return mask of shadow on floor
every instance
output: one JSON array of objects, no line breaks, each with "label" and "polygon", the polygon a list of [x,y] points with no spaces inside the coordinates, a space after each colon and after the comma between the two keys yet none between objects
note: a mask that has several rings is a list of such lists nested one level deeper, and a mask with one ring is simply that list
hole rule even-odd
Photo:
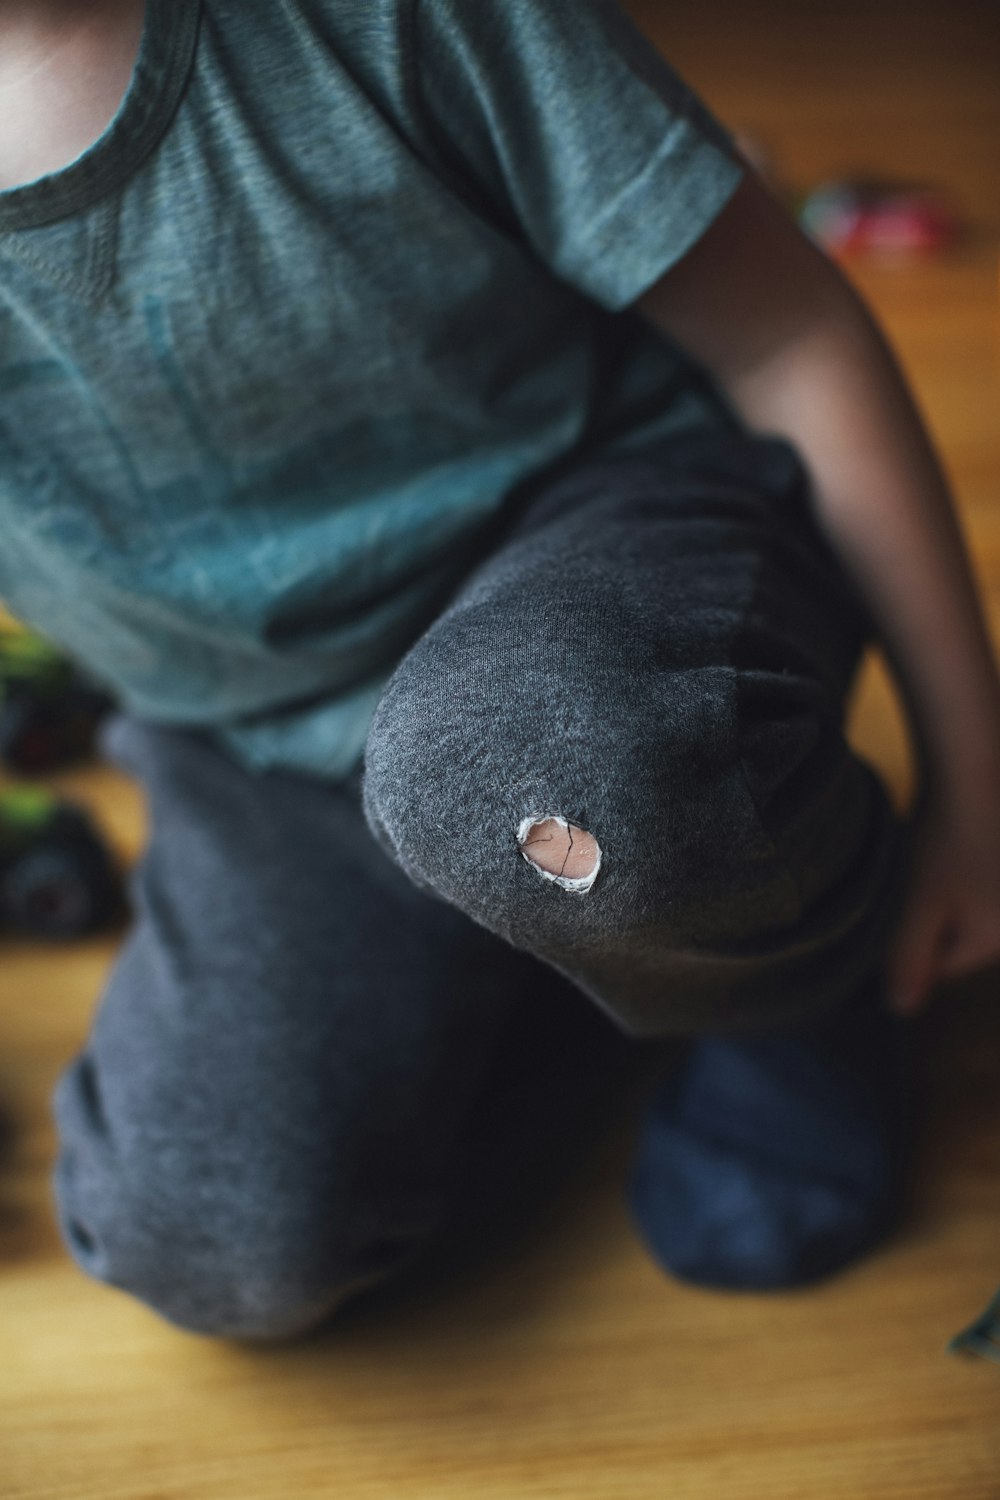
[{"label": "shadow on floor", "polygon": [[508,1029],[470,1126],[467,1161],[454,1196],[452,1213],[433,1242],[402,1273],[353,1297],[317,1335],[333,1337],[381,1322],[415,1307],[451,1300],[494,1269],[539,1247],[556,1223],[593,1193],[595,1177],[618,1179],[623,1193],[638,1117],[648,1093],[683,1054],[683,1044],[673,1041],[639,1044],[629,1039],[567,985],[554,1003],[544,1006],[544,1031],[539,1029],[539,1007],[529,1004]]}]

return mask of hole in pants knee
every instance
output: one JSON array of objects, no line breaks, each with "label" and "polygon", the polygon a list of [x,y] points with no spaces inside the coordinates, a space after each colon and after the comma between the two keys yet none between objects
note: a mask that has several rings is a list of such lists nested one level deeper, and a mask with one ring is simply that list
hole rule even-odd
[{"label": "hole in pants knee", "polygon": [[541,817],[529,816],[522,820],[517,833],[517,841],[522,856],[539,875],[569,891],[583,893],[591,889],[598,875],[602,861],[602,850],[594,835],[558,814],[550,814]]}]

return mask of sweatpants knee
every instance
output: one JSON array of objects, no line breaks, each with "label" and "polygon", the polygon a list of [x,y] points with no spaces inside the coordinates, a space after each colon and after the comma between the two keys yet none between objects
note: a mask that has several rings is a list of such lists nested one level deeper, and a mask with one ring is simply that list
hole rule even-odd
[{"label": "sweatpants knee", "polygon": [[[722,667],[672,674],[638,695],[633,712],[609,706],[581,726],[564,716],[558,736],[528,739],[479,709],[474,737],[444,699],[399,680],[375,720],[366,767],[365,808],[372,829],[411,877],[492,931],[563,972],[632,1036],[743,1030],[788,1024],[828,1008],[871,975],[881,958],[899,896],[899,829],[875,772],[850,753],[830,701],[807,680]],[[534,865],[534,830],[561,835],[551,849],[565,855],[572,830],[583,832],[580,879],[563,883]]]},{"label": "sweatpants knee", "polygon": [[630,953],[653,931],[658,945],[721,947],[760,932],[793,926],[810,899],[809,878],[791,867],[778,843],[788,829],[790,851],[808,861],[810,843],[822,823],[830,847],[814,862],[817,886],[836,877],[837,845],[847,857],[854,811],[842,802],[853,782],[838,722],[807,682],[724,666],[649,675],[627,699],[576,671],[560,679],[558,660],[543,690],[489,654],[480,671],[441,673],[427,644],[396,675],[380,704],[366,750],[365,813],[376,836],[412,878],[512,942],[559,961],[572,952]]},{"label": "sweatpants knee", "polygon": [[164,1137],[141,1148],[112,1138],[102,1114],[93,1063],[84,1055],[62,1077],[54,1101],[62,1143],[53,1179],[58,1219],[65,1243],[79,1266],[91,1277],[135,1296],[173,1324],[196,1333],[234,1339],[275,1340],[292,1337],[324,1321],[349,1294],[376,1276],[359,1274],[357,1250],[348,1251],[350,1228],[331,1202],[328,1216],[317,1203],[296,1203],[285,1184],[254,1179],[253,1163],[232,1158],[213,1173],[206,1144]]},{"label": "sweatpants knee", "polygon": [[393,672],[375,712],[365,752],[364,809],[373,834],[411,879],[499,935],[559,968],[633,1031],[698,1030],[772,1016],[798,1013],[814,994],[816,1010],[853,979],[842,966],[865,930],[865,964],[880,940],[890,877],[891,811],[874,774],[849,752],[842,731],[843,697],[862,638],[861,623],[839,582],[835,561],[804,520],[800,487],[723,475],[658,483],[655,476],[601,476],[598,499],[576,492],[564,512],[511,541],[478,570]]}]

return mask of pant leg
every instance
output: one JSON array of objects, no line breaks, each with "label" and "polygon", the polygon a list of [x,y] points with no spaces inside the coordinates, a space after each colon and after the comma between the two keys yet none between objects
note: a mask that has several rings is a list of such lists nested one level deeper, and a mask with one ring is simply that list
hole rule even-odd
[{"label": "pant leg", "polygon": [[[373,831],[413,880],[569,977],[626,1029],[637,1034],[712,1032],[764,1026],[816,1014],[867,979],[879,963],[898,901],[902,866],[900,833],[879,780],[847,747],[842,730],[844,698],[869,627],[857,599],[810,516],[805,473],[789,444],[739,435],[688,440],[660,453],[583,465],[534,497],[496,552],[475,572],[399,666],[379,703],[366,750],[365,809]],[[595,835],[603,858],[591,888],[570,890],[541,875],[520,853],[518,830],[555,815]]]},{"label": "pant leg", "polygon": [[333,787],[290,775],[249,776],[200,737],[116,723],[111,753],[147,788],[153,833],[134,885],[136,921],[111,978],[86,1046],[60,1081],[55,1099],[61,1146],[56,1176],[59,1217],[68,1246],[86,1272],[141,1297],[173,1322],[201,1332],[250,1337],[284,1336],[315,1322],[353,1290],[402,1266],[430,1239],[446,1212],[463,1162],[469,1116],[503,1030],[520,1006],[558,1004],[551,972],[414,887],[374,844],[360,811],[358,786]]}]

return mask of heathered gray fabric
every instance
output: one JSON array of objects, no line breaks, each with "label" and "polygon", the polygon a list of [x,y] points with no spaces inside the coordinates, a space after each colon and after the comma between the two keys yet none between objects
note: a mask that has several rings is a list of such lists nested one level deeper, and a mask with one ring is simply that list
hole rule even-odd
[{"label": "heathered gray fabric", "polygon": [[[872,970],[898,895],[900,846],[890,805],[876,774],[849,751],[842,734],[843,697],[867,627],[853,592],[811,518],[807,481],[797,455],[786,443],[737,435],[673,441],[658,456],[583,467],[562,479],[471,578],[399,665],[377,707],[365,754],[364,806],[374,833],[414,879],[499,935],[559,968],[631,1032],[718,1032],[789,1019],[827,1007]],[[521,824],[555,815],[594,834],[604,856],[592,889],[573,893],[541,877],[517,852]]]},{"label": "heathered gray fabric", "polygon": [[0,597],[114,685],[127,709],[153,721],[212,727],[248,763],[293,765],[337,780],[356,766],[386,676],[490,543],[490,525],[511,493],[583,444],[641,442],[648,433],[725,423],[721,405],[678,354],[622,309],[677,260],[720,211],[742,175],[724,133],[606,0],[152,0],[132,88],[109,131],[71,167],[0,197]]},{"label": "heathered gray fabric", "polygon": [[[842,741],[842,704],[867,625],[809,516],[801,466],[786,444],[738,438],[670,444],[657,458],[581,467],[522,507],[494,554],[401,662],[376,712],[360,776],[339,787],[286,773],[249,774],[199,736],[120,724],[112,748],[149,790],[154,835],[136,884],[136,926],[117,965],[87,1047],[59,1084],[59,1212],[69,1247],[89,1273],[132,1291],[186,1328],[255,1337],[287,1334],[320,1318],[360,1279],[387,1273],[433,1233],[453,1195],[472,1108],[503,1025],[517,1005],[532,1018],[518,1052],[529,1071],[554,997],[574,988],[557,1024],[562,1047],[595,1011],[586,994],[626,1032],[733,1032],[808,1017],[874,984],[898,898],[901,840],[881,786]],[[543,880],[520,856],[515,833],[524,816],[561,813],[599,836],[605,859],[591,891],[578,895]],[[561,1104],[566,1071],[557,1069],[545,1091]],[[517,1086],[503,1093],[511,1120],[523,1112]]]},{"label": "heathered gray fabric", "polygon": [[194,1331],[232,1337],[281,1338],[309,1327],[366,1283],[395,1274],[491,1204],[495,1177],[512,1174],[526,1151],[540,1157],[575,1086],[584,1107],[598,1104],[624,1055],[612,1029],[568,983],[414,886],[381,852],[364,824],[356,776],[339,786],[282,772],[249,773],[202,736],[118,720],[107,739],[113,758],[140,778],[149,798],[153,837],[134,881],[135,926],[120,955],[86,1045],[60,1081],[54,1105],[61,1138],[55,1185],[66,1244],[86,1273],[137,1295],[171,1321]]}]

